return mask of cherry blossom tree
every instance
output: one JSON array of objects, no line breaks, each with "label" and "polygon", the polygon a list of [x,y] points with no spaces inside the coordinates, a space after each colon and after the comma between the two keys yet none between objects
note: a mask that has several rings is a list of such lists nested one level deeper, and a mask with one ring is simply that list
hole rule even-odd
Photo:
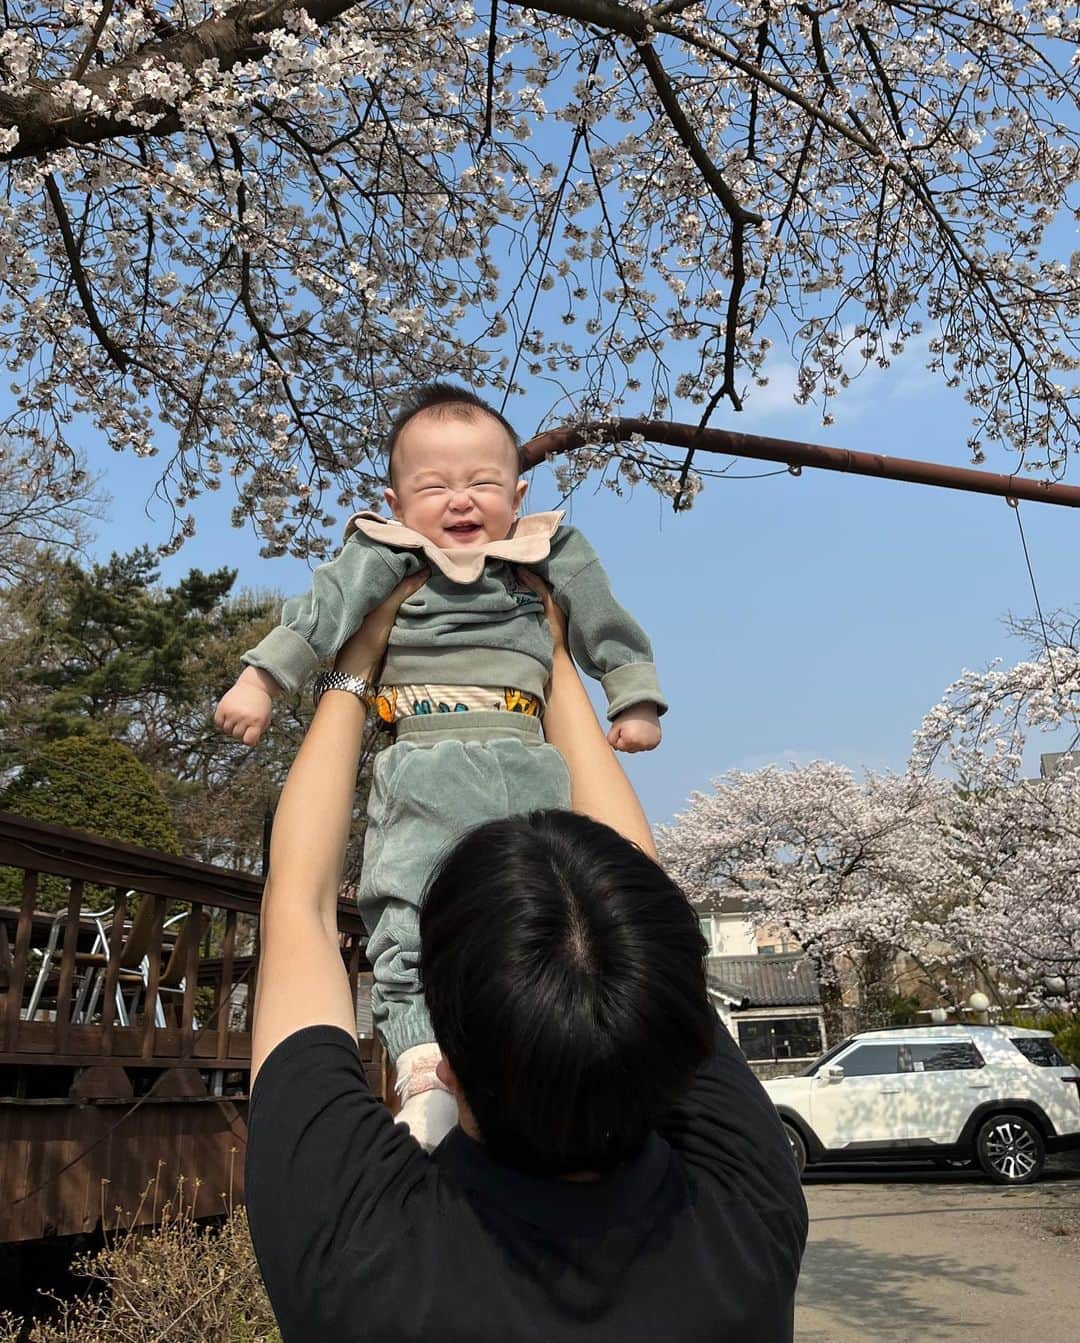
[{"label": "cherry blossom tree", "polygon": [[[942,816],[937,861],[927,882],[937,887],[942,940],[956,958],[969,958],[1003,1006],[1022,997],[1052,1006],[1080,1007],[1080,776],[1065,751],[1058,768],[1032,779],[1028,745],[1042,733],[1068,733],[1066,745],[1080,742],[1077,695],[1080,690],[1080,652],[1066,642],[1048,643],[1041,654],[1010,667],[995,664],[983,671],[966,671],[951,685],[917,731],[912,762],[915,771],[946,770],[957,779],[948,810]],[[1056,629],[1068,629],[1068,620],[1058,619]]]},{"label": "cherry blossom tree", "polygon": [[945,793],[938,784],[909,775],[868,774],[861,781],[848,769],[828,761],[782,768],[771,766],[751,772],[734,771],[715,779],[710,793],[695,793],[672,827],[661,828],[658,841],[662,862],[693,900],[718,890],[742,895],[756,924],[778,923],[790,928],[803,950],[812,957],[823,986],[828,1037],[839,1035],[841,985],[856,986],[858,1026],[884,1025],[886,1003],[893,984],[896,953],[919,949],[937,931],[922,905],[928,852],[936,842],[932,818]]},{"label": "cherry blossom tree", "polygon": [[15,444],[0,444],[0,556],[0,590],[16,585],[33,571],[41,547],[78,556],[84,555],[92,536],[94,523],[103,516],[108,501],[100,479],[88,470],[84,453],[77,451],[43,471],[31,452],[21,451]]},{"label": "cherry blossom tree", "polygon": [[713,419],[723,407],[740,410],[775,367],[771,346],[780,334],[798,368],[796,399],[822,408],[867,364],[887,365],[916,337],[931,367],[972,402],[974,460],[990,439],[1013,445],[1025,467],[1061,471],[1076,430],[1077,261],[1052,257],[1046,233],[1067,208],[1078,165],[1076,9],[1050,0],[830,0],[534,0],[530,3],[412,0],[4,0],[0,53],[0,339],[14,399],[4,425],[46,480],[92,425],[116,450],[160,458],[160,491],[174,506],[173,548],[193,529],[189,502],[228,480],[236,493],[234,521],[258,526],[269,554],[324,552],[334,509],[373,498],[381,479],[380,435],[395,393],[433,375],[460,378],[509,402],[525,384],[545,390],[550,410],[542,425],[590,425],[590,445],[565,466],[566,483],[599,469],[613,481],[645,479],[683,506],[701,485],[696,453],[624,442],[619,417]]}]

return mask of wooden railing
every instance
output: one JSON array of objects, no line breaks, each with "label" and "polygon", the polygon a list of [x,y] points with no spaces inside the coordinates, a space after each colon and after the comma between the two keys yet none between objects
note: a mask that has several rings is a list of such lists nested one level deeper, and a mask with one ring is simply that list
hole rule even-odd
[{"label": "wooden railing", "polygon": [[[258,919],[262,881],[253,875],[231,871],[0,812],[0,866],[21,872],[21,900],[0,911],[0,1064],[38,1064],[77,1068],[103,1062],[127,1068],[246,1069],[250,1058],[250,1029],[258,967]],[[365,930],[355,908],[341,904],[338,913],[343,957],[355,1001],[363,992]],[[42,910],[40,896],[46,876],[67,884],[61,910]]]}]

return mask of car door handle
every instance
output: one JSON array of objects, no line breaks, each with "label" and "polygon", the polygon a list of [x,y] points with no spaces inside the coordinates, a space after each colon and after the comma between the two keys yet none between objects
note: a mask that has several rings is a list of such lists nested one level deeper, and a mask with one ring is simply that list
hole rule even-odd
[{"label": "car door handle", "polygon": [[970,1082],[966,1085],[971,1089],[989,1089],[992,1084],[988,1081],[978,1081],[976,1082]]},{"label": "car door handle", "polygon": [[896,1085],[891,1087],[882,1087],[881,1090],[882,1094],[898,1094],[902,1089]]}]

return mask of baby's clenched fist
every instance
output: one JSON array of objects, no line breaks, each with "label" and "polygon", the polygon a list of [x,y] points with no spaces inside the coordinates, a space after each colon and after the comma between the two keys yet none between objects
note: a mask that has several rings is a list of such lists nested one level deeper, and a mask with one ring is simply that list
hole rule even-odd
[{"label": "baby's clenched fist", "polygon": [[278,687],[266,673],[248,666],[217,706],[214,716],[216,727],[250,747],[256,745],[271,721],[274,694],[268,681],[276,691]]},{"label": "baby's clenched fist", "polygon": [[631,753],[655,749],[659,744],[662,736],[657,709],[652,703],[644,703],[628,707],[613,720],[607,737],[609,744],[616,750]]}]

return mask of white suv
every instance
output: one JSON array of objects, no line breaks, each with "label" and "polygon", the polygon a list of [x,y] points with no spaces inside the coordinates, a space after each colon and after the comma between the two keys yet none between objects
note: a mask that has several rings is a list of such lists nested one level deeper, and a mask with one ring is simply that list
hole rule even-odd
[{"label": "white suv", "polygon": [[766,1081],[764,1085],[782,1117],[799,1169],[818,1163],[908,1159],[966,1163],[977,1160],[991,1180],[1005,1184],[1027,1184],[1039,1178],[1047,1151],[1080,1146],[1080,1070],[1070,1065],[1053,1044],[1051,1033],[1004,1026],[954,1026],[875,1030],[850,1037],[821,1056],[799,1076]]}]

